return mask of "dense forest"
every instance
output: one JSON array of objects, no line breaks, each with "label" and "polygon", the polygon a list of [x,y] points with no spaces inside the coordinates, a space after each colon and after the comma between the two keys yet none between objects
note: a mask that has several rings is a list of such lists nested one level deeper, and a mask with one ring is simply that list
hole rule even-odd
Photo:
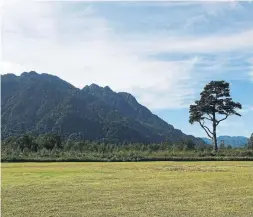
[{"label": "dense forest", "polygon": [[22,135],[10,137],[2,141],[2,150],[1,155],[2,161],[134,161],[157,160],[253,160],[253,142],[242,148],[238,148],[234,149],[230,146],[221,147],[219,152],[214,154],[211,145],[203,144],[196,144],[190,140],[181,140],[183,141],[173,143],[169,142],[144,144],[138,143],[130,143],[126,142],[120,143],[110,143],[80,140],[72,138],[65,140],[56,134],[46,134],[37,136],[26,134]]}]

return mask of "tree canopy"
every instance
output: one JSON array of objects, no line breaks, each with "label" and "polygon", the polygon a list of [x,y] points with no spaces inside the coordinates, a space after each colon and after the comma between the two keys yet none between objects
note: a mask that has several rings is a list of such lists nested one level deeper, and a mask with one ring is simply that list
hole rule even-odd
[{"label": "tree canopy", "polygon": [[[216,133],[216,129],[219,124],[230,116],[233,115],[242,116],[236,111],[242,108],[241,104],[237,102],[234,102],[230,96],[230,88],[229,83],[222,80],[223,81],[212,81],[205,86],[203,91],[200,94],[200,100],[196,100],[194,105],[190,105],[190,116],[189,121],[192,125],[194,122],[198,122],[205,131],[208,137],[213,140],[215,152],[218,150]],[[206,123],[206,121],[211,122],[212,130],[210,128]]]}]

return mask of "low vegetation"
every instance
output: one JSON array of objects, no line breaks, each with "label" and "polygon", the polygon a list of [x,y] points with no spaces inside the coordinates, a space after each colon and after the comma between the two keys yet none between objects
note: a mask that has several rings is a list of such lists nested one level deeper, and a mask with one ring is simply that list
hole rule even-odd
[{"label": "low vegetation", "polygon": [[1,159],[3,162],[7,161],[11,162],[20,161],[140,161],[163,160],[253,160],[253,150],[251,146],[243,148],[234,149],[230,146],[225,146],[218,151],[217,153],[212,151],[212,146],[201,144],[195,145],[192,141],[188,140],[175,143],[166,142],[158,144],[142,144],[120,143],[116,144],[106,143],[101,143],[89,141],[62,140],[60,136],[49,134],[34,136],[25,134],[17,137],[10,137],[2,142],[2,146]]},{"label": "low vegetation", "polygon": [[232,216],[249,217],[253,216],[253,162],[237,162],[145,162],[137,163],[133,162],[111,163],[2,163],[2,170],[2,209],[2,217],[19,217],[34,216],[47,217],[51,216],[58,217],[70,216],[74,217],[85,216],[89,217],[96,216],[120,216],[124,217],[137,216],[169,216],[173,217],[182,216],[200,217],[204,216],[213,217],[228,217]]}]

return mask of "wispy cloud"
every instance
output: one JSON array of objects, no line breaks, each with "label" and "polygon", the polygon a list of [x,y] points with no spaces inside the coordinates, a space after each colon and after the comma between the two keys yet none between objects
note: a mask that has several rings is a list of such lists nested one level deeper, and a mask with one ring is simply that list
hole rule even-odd
[{"label": "wispy cloud", "polygon": [[253,47],[253,28],[252,30],[248,30],[244,32],[238,33],[231,35],[212,36],[200,38],[192,37],[186,38],[188,37],[171,37],[173,38],[165,37],[158,37],[150,38],[146,40],[135,41],[136,50],[140,52],[151,53],[168,52],[173,53],[177,52],[182,53],[192,53],[192,52],[205,54],[206,53],[227,52],[240,51],[246,51],[244,50],[252,51]]},{"label": "wispy cloud", "polygon": [[[142,32],[129,32],[122,34],[114,25],[114,20],[101,15],[99,10],[90,4],[75,3],[69,2],[63,3],[59,2],[35,3],[27,2],[21,5],[9,4],[5,7],[3,27],[3,60],[0,65],[1,72],[6,72],[20,73],[26,70],[33,70],[55,74],[81,88],[87,84],[96,83],[103,86],[109,85],[117,91],[127,91],[136,95],[139,101],[150,108],[181,108],[187,107],[206,80],[222,74],[225,68],[229,68],[231,61],[230,54],[234,52],[242,52],[248,55],[252,53],[253,45],[253,27],[240,31],[236,31],[232,34],[213,34],[206,36],[190,35],[178,36],[175,31],[171,32],[156,31]],[[163,59],[155,57],[156,54],[182,55],[177,60]],[[189,17],[188,27],[198,25],[198,15]],[[204,58],[208,54],[216,55],[221,53],[227,58],[221,59],[212,59]],[[235,69],[234,65],[229,71],[230,73]],[[214,16],[219,16],[219,11]],[[206,19],[204,15],[202,22]]]}]

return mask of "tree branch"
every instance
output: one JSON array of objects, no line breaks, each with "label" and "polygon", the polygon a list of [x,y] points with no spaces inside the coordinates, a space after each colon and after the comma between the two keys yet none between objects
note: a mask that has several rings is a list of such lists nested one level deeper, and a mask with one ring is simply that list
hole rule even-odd
[{"label": "tree branch", "polygon": [[203,127],[207,129],[208,130],[210,134],[214,134],[213,133],[208,127],[204,125],[205,123],[204,119],[203,122],[204,123],[201,123]]},{"label": "tree branch", "polygon": [[226,120],[227,119],[229,115],[226,115],[226,117],[218,121],[216,121],[216,126],[218,126],[220,122]]},{"label": "tree branch", "polygon": [[[200,125],[204,129],[209,138],[213,139],[213,137],[210,134],[214,134],[210,131],[210,129],[202,124],[200,121],[198,121]],[[209,132],[208,132],[209,131]],[[210,132],[210,133],[209,133]]]},{"label": "tree branch", "polygon": [[206,117],[202,117],[205,119],[209,120],[210,121],[214,121],[211,119]]},{"label": "tree branch", "polygon": [[213,134],[213,132],[211,132],[211,131],[208,127],[203,125],[204,128],[208,130],[210,134]]},{"label": "tree branch", "polygon": [[211,115],[207,113],[207,114],[210,118],[212,122],[213,119]]}]

